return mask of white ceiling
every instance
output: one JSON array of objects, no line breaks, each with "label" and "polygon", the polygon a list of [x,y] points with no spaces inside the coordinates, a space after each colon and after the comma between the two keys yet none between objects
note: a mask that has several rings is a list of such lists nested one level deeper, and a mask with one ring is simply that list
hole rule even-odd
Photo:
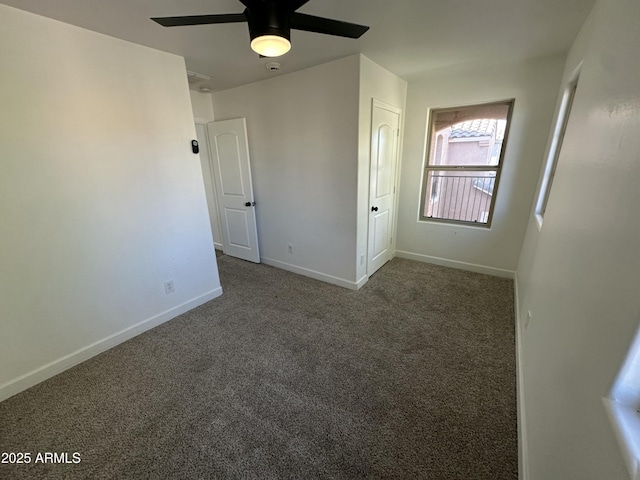
[{"label": "white ceiling", "polygon": [[242,23],[165,28],[151,21],[149,17],[230,13],[241,13],[245,7],[236,0],[0,0],[2,3],[112,36],[184,56],[189,70],[213,77],[207,84],[214,90],[221,90],[309,67],[359,52],[408,81],[421,72],[435,68],[462,63],[495,60],[510,61],[559,53],[567,50],[593,5],[594,0],[312,0],[301,8],[300,12],[371,26],[370,30],[357,40],[292,30],[292,51],[276,60],[282,64],[280,72],[275,74],[267,71],[264,64],[275,59],[258,58],[250,49],[247,25]]}]

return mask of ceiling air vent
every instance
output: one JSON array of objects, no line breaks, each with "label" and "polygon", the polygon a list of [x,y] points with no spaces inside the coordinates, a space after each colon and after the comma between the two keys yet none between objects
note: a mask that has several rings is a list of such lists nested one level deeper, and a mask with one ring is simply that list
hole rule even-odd
[{"label": "ceiling air vent", "polygon": [[212,77],[202,74],[190,71],[187,72],[189,87],[192,90],[200,91],[204,93],[211,92],[213,88],[212,81]]}]

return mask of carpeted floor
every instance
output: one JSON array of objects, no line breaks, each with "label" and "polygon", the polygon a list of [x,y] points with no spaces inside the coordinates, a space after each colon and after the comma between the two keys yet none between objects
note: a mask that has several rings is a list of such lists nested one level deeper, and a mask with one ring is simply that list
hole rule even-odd
[{"label": "carpeted floor", "polygon": [[[12,466],[0,463],[0,479],[44,478],[305,479],[403,478],[488,480],[517,479],[516,379],[512,281],[395,258],[376,273],[362,290],[354,292],[263,265],[256,265],[226,256],[218,257],[223,296],[129,341],[0,404],[0,452],[32,452],[32,464]],[[33,464],[37,452],[80,453],[79,464]]]}]

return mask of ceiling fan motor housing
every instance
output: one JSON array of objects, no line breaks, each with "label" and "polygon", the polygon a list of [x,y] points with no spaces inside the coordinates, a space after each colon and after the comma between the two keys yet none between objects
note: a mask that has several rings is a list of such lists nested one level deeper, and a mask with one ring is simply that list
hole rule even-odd
[{"label": "ceiling fan motor housing", "polygon": [[251,40],[266,35],[273,35],[285,38],[290,41],[290,16],[291,12],[287,8],[275,1],[267,1],[257,6],[252,6],[251,9],[247,8],[244,12],[248,23]]}]

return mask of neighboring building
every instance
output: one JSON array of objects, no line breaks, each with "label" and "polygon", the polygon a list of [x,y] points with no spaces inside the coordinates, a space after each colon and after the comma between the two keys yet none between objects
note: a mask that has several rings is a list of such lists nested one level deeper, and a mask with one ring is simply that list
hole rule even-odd
[{"label": "neighboring building", "polygon": [[[425,206],[425,216],[430,217],[483,223],[487,223],[495,182],[495,172],[454,171],[436,171],[431,174],[431,180],[428,184],[428,195],[429,201]],[[436,132],[435,151],[432,152],[433,158],[433,165],[485,166],[498,164],[507,121],[484,118],[478,118],[449,126]]]}]

